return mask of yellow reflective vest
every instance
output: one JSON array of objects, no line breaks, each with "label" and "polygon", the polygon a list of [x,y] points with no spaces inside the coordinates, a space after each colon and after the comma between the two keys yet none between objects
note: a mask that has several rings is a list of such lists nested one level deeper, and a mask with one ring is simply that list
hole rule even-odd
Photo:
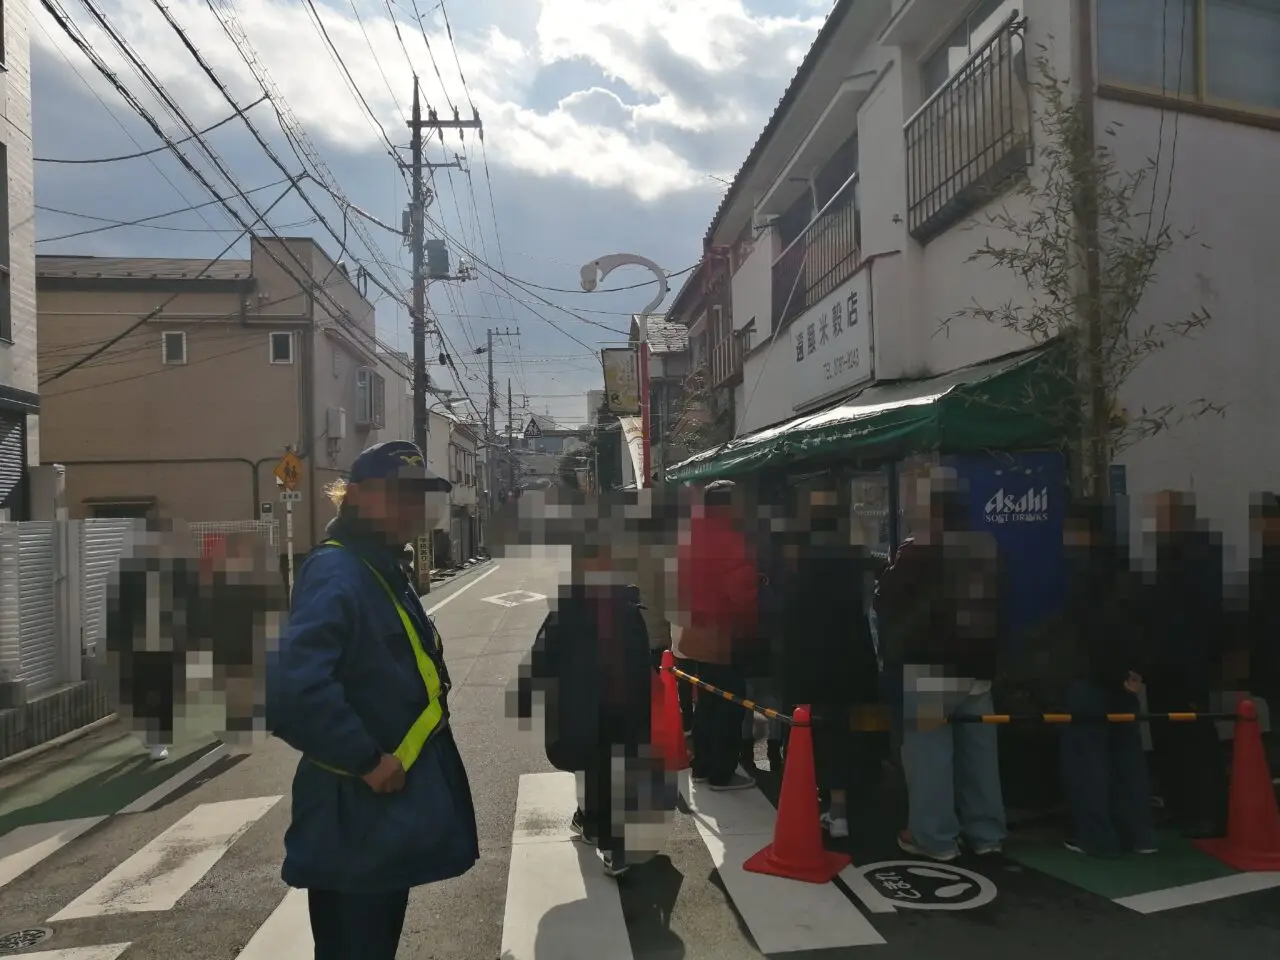
[{"label": "yellow reflective vest", "polygon": [[[427,690],[429,702],[425,710],[419,715],[394,752],[405,770],[409,770],[434,732],[443,721],[443,705],[441,701],[441,681],[435,665],[425,650],[422,639],[409,613],[385,579],[371,564],[361,558],[366,567],[376,578],[395,607],[413,650],[418,669]],[[350,772],[337,769],[313,760],[315,765],[332,773],[344,776],[353,776]],[[327,540],[324,545],[342,548],[342,544],[336,540]]]}]

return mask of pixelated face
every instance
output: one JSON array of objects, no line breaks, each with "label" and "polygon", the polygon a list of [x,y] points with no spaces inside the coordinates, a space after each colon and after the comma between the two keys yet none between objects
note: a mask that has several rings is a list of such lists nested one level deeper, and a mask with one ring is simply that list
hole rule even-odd
[{"label": "pixelated face", "polygon": [[425,493],[419,482],[375,479],[351,485],[348,489],[346,502],[357,517],[398,542],[408,542],[426,528],[428,510],[427,498],[439,495]]}]

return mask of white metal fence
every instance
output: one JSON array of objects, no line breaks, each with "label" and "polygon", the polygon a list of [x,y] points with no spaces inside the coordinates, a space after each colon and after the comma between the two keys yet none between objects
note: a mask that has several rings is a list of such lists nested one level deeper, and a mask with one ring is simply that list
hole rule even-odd
[{"label": "white metal fence", "polygon": [[[62,684],[82,680],[82,657],[96,655],[105,636],[109,582],[122,555],[133,546],[144,529],[143,520],[95,519],[76,521],[0,522],[0,684],[22,683],[26,699]],[[217,539],[234,532],[258,533],[272,546],[278,545],[277,523],[270,521],[229,521],[190,524],[193,543],[203,555]]]}]

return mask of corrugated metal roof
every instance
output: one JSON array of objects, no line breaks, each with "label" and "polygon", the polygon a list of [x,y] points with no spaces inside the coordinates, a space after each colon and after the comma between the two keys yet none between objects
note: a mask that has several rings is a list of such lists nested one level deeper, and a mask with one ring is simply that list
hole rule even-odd
[{"label": "corrugated metal roof", "polygon": [[212,263],[207,259],[139,258],[39,255],[36,259],[37,276],[54,278],[101,279],[243,280],[252,277],[251,260],[222,260]]},{"label": "corrugated metal roof", "polygon": [[747,175],[765,149],[815,67],[845,16],[858,0],[836,0],[835,5],[796,72],[761,133],[756,140],[718,207],[704,237],[704,244],[710,244],[717,227],[740,190]]}]

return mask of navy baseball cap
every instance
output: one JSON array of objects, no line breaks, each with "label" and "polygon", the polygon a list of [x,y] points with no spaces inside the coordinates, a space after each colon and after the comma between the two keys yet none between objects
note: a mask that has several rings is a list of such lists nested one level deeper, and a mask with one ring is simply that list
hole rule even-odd
[{"label": "navy baseball cap", "polygon": [[410,441],[396,440],[376,444],[366,449],[356,458],[350,470],[349,481],[357,484],[370,480],[386,479],[412,483],[427,491],[450,492],[453,485],[446,479],[430,472],[419,448]]}]

